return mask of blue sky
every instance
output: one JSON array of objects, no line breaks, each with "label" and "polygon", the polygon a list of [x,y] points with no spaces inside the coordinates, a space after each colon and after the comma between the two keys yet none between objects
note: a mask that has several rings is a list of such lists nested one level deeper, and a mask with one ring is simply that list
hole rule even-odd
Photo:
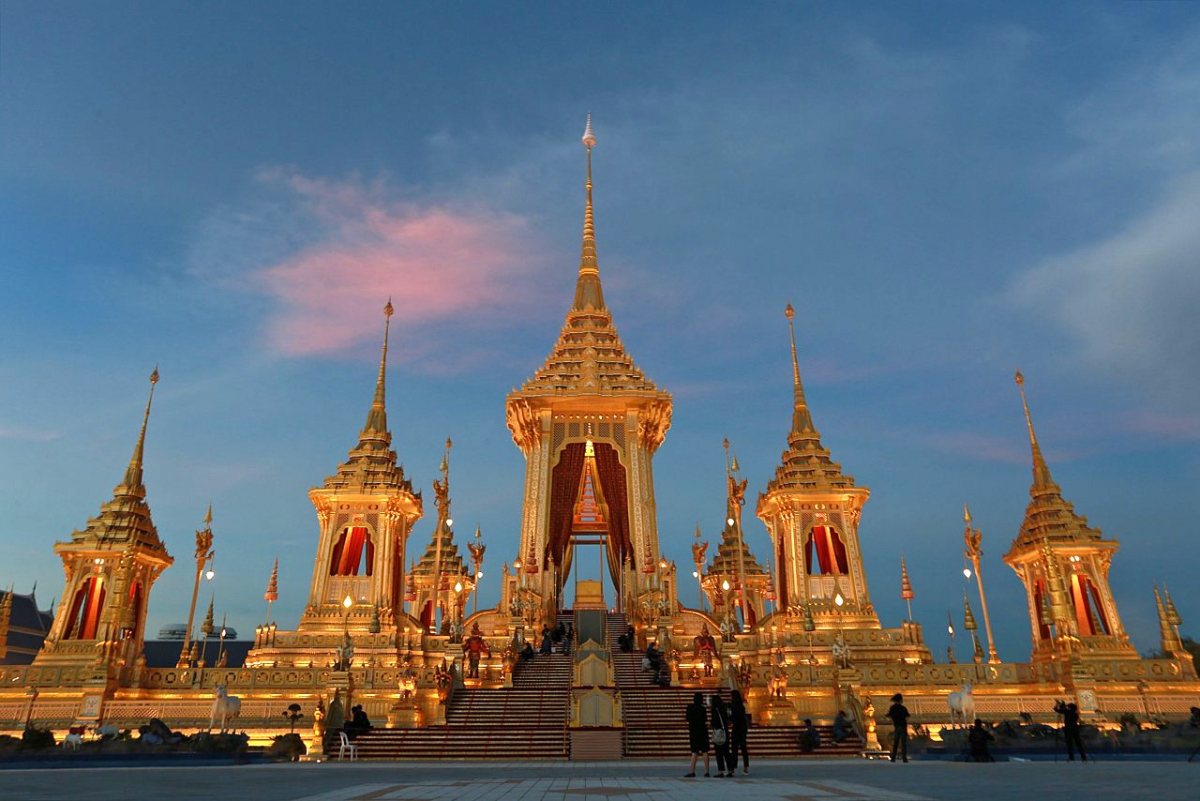
[{"label": "blue sky", "polygon": [[[785,303],[795,304],[802,371],[816,422],[836,460],[872,492],[860,531],[872,597],[886,626],[902,620],[898,559],[905,554],[931,647],[943,653],[946,609],[961,618],[962,502],[984,531],[985,580],[1002,658],[1027,659],[1030,639],[1020,583],[1001,560],[1021,522],[1030,478],[1028,446],[1013,371],[1023,369],[1040,440],[1064,495],[1121,547],[1110,577],[1124,622],[1139,650],[1157,645],[1151,580],[1167,581],[1189,632],[1200,607],[1191,579],[1200,463],[1200,269],[1200,11],[1192,4],[625,4],[565,8],[558,4],[8,3],[0,9],[0,382],[0,582],[56,598],[64,580],[51,544],[84,525],[117,484],[134,443],[150,368],[162,370],[147,445],[146,481],[156,524],[176,561],[151,594],[150,629],[186,618],[193,533],[212,499],[218,556],[217,607],[243,632],[261,621],[272,559],[280,557],[282,622],[294,624],[307,597],[318,527],[306,493],[332,471],[355,440],[371,399],[384,299],[395,301],[388,409],[398,452],[411,478],[428,493],[446,436],[453,437],[452,494],[460,533],[482,526],[488,549],[482,603],[496,602],[498,565],[516,551],[523,463],[504,426],[503,400],[548,354],[572,295],[583,207],[582,118],[594,112],[597,240],[606,296],[626,345],[649,375],[676,396],[674,423],[655,462],[659,526],[666,554],[685,566],[695,524],[714,540],[723,521],[723,437],[729,437],[754,494],[775,471],[791,415]],[[766,530],[747,518],[751,548],[765,559]],[[424,549],[433,517],[419,522],[409,550]]]}]

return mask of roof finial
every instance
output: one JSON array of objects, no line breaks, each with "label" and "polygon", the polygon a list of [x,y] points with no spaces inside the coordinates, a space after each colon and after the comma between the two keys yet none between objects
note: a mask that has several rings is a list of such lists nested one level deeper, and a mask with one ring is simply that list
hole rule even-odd
[{"label": "roof finial", "polygon": [[804,393],[799,371],[797,351],[794,332],[794,320],[795,312],[789,301],[785,309],[785,315],[788,320],[793,366],[794,399],[793,422],[792,430],[795,434],[815,431]]},{"label": "roof finial", "polygon": [[390,297],[384,308],[385,325],[380,364],[376,387],[371,409],[364,427],[364,434],[368,431],[372,431],[382,436],[387,432],[387,423],[385,399],[386,375],[386,366],[390,329],[390,319],[394,312]]},{"label": "roof finial", "polygon": [[576,310],[583,310],[589,307],[600,309],[604,308],[603,294],[600,286],[595,238],[592,187],[591,153],[596,141],[589,111],[582,141],[587,153],[587,168],[586,199],[581,256],[574,308]]},{"label": "roof finial", "polygon": [[149,378],[151,386],[139,437],[124,478],[123,485],[129,488],[136,488],[142,486],[143,480],[143,458],[144,444],[148,421],[152,403],[155,386],[160,379],[156,364],[154,369]]},{"label": "roof finial", "polygon": [[1024,389],[1024,377],[1018,369],[1015,374],[1015,381],[1020,390],[1025,415],[1030,439],[1033,465],[1034,487],[1038,488],[1053,486],[1053,481],[1037,440]]},{"label": "roof finial", "polygon": [[973,521],[967,504],[964,500],[963,509],[964,522],[969,524]]}]

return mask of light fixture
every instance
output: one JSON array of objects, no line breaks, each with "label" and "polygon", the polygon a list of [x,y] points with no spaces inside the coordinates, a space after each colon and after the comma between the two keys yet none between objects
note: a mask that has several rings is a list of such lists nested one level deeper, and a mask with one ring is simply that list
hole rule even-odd
[{"label": "light fixture", "polygon": [[482,579],[483,577],[483,573],[481,570],[476,572],[476,579],[477,581]]},{"label": "light fixture", "polygon": [[659,561],[659,565],[660,569],[665,570],[667,569],[668,565],[667,561],[663,558]]},{"label": "light fixture", "polygon": [[834,602],[839,607],[843,606],[845,600],[839,590],[835,595]]},{"label": "light fixture", "polygon": [[457,581],[454,586],[454,591],[457,593],[461,593],[463,589],[463,585],[461,581]]},{"label": "light fixture", "polygon": [[518,571],[521,569],[522,565],[521,559],[517,557],[513,564],[514,569]]},{"label": "light fixture", "polygon": [[693,571],[693,577],[698,579],[700,576],[699,572],[697,571]]},{"label": "light fixture", "polygon": [[955,631],[953,626],[952,624],[948,624],[948,632],[950,636],[954,636]]},{"label": "light fixture", "polygon": [[724,591],[729,591],[730,587],[730,583],[727,579],[722,582],[722,587]]},{"label": "light fixture", "polygon": [[353,603],[352,596],[348,595],[343,600],[342,604],[348,611]]},{"label": "light fixture", "polygon": [[453,526],[454,520],[448,517],[446,522],[447,526]]},{"label": "light fixture", "polygon": [[964,567],[962,573],[963,571],[964,578],[969,580],[971,576],[971,569],[968,567]]},{"label": "light fixture", "polygon": [[735,522],[734,518],[730,517],[731,518],[727,518],[727,525],[732,526],[736,523]]},{"label": "light fixture", "polygon": [[210,566],[208,570],[206,571],[205,576],[207,580],[211,581],[215,577],[215,572],[211,566]]}]

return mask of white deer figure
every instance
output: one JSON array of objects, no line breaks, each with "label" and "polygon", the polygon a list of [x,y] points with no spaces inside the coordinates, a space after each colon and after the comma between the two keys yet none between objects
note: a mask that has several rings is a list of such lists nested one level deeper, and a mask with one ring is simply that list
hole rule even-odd
[{"label": "white deer figure", "polygon": [[972,693],[973,685],[966,681],[958,692],[949,693],[948,702],[952,726],[957,718],[964,726],[969,726],[975,718],[975,707]]},{"label": "white deer figure", "polygon": [[224,734],[227,730],[227,720],[232,728],[232,723],[240,715],[241,701],[239,697],[227,695],[227,685],[216,685],[216,696],[213,703],[209,728],[210,732],[218,715],[220,716],[221,725],[220,733]]}]

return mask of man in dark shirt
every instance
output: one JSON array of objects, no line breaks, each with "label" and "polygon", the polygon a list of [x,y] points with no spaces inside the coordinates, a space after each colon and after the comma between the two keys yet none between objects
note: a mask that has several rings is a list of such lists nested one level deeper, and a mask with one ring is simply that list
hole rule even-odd
[{"label": "man in dark shirt", "polygon": [[887,713],[887,717],[892,721],[894,728],[893,742],[890,757],[891,761],[896,761],[897,752],[901,755],[903,762],[907,763],[908,725],[909,712],[903,704],[902,694],[898,693],[891,697],[892,704]]},{"label": "man in dark shirt", "polygon": [[1087,761],[1086,755],[1080,734],[1080,716],[1077,704],[1069,702],[1062,711],[1065,737],[1068,756],[1068,761],[1074,761],[1074,752],[1077,746],[1082,761]]}]

